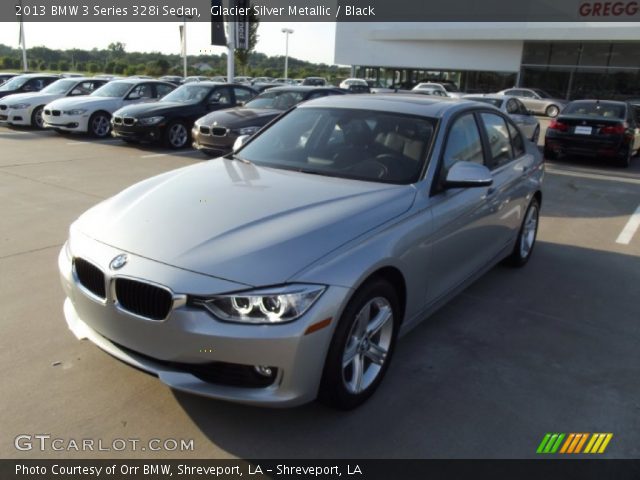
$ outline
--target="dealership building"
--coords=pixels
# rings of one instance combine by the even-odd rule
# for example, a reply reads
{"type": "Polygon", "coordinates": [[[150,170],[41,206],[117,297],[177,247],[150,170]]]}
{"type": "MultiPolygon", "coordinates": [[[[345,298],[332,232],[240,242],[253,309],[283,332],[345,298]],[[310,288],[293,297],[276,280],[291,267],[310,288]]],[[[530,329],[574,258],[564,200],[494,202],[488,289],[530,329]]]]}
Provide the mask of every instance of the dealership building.
{"type": "Polygon", "coordinates": [[[423,80],[452,80],[465,92],[492,92],[514,86],[541,88],[561,98],[573,99],[590,97],[609,98],[640,98],[640,23],[565,22],[531,23],[520,22],[472,23],[398,23],[338,23],[336,27],[335,60],[336,64],[351,65],[353,76],[377,80],[380,84],[406,87],[423,80]]]}

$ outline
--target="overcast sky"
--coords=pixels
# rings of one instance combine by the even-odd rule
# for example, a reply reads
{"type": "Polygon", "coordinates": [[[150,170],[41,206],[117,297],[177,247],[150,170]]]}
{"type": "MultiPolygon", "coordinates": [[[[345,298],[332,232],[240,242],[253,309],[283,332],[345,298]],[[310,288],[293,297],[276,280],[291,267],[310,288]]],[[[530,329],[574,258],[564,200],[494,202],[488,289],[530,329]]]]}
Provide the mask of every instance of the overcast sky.
{"type": "MultiPolygon", "coordinates": [[[[126,51],[141,51],[145,52],[158,51],[169,54],[180,54],[179,23],[164,22],[152,23],[106,23],[88,22],[86,23],[27,23],[25,28],[27,48],[35,46],[46,46],[53,49],[66,49],[73,48],[90,49],[94,48],[103,49],[113,42],[121,42],[126,44],[126,51]]],[[[294,33],[290,35],[289,48],[289,55],[302,60],[334,64],[335,23],[290,23],[262,22],[259,27],[259,39],[256,51],[271,55],[285,55],[285,35],[280,30],[285,27],[294,29],[294,33]]],[[[209,53],[218,54],[226,51],[226,47],[210,47],[210,25],[205,22],[187,24],[187,48],[189,54],[209,53]]],[[[0,43],[18,48],[19,27],[17,23],[0,22],[0,43]]]]}

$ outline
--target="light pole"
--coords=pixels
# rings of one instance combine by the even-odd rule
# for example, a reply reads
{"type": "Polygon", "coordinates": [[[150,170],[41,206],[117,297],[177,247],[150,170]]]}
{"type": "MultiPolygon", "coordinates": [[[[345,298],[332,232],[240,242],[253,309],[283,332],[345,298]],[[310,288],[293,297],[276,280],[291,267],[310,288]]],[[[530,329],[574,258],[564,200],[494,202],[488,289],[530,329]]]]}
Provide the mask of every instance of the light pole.
{"type": "Polygon", "coordinates": [[[288,40],[289,34],[293,34],[295,30],[288,28],[282,28],[281,32],[285,33],[286,40],[285,41],[285,58],[284,77],[286,81],[288,78],[288,40]]]}

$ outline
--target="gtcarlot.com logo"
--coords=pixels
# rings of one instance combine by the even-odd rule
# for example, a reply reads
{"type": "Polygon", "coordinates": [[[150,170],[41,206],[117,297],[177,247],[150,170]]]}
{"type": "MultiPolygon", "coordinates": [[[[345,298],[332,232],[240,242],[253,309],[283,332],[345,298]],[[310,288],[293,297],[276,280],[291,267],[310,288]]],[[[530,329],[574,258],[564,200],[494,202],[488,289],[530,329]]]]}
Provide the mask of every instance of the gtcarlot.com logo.
{"type": "Polygon", "coordinates": [[[538,447],[536,453],[541,454],[600,454],[604,453],[614,435],[611,433],[572,433],[568,434],[562,433],[546,433],[538,447]]]}

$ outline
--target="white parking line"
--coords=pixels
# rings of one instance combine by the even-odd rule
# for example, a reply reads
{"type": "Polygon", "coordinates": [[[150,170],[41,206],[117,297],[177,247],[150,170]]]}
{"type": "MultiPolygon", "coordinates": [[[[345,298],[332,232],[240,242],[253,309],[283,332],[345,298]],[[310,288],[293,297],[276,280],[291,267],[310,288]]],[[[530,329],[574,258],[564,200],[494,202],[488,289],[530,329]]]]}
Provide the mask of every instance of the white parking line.
{"type": "Polygon", "coordinates": [[[73,146],[85,145],[88,143],[79,141],[75,141],[73,142],[66,142],[66,145],[73,146]]]}
{"type": "Polygon", "coordinates": [[[638,207],[629,219],[627,223],[618,237],[616,243],[624,245],[628,245],[632,239],[634,235],[640,226],[640,204],[638,207]]]}
{"type": "Polygon", "coordinates": [[[167,156],[170,154],[164,153],[160,153],[159,154],[155,154],[143,155],[139,157],[141,158],[150,158],[167,156]]]}
{"type": "Polygon", "coordinates": [[[600,180],[607,180],[625,183],[636,184],[640,184],[640,179],[631,178],[620,176],[612,176],[603,174],[587,173],[580,172],[571,170],[561,170],[548,166],[544,169],[547,173],[552,174],[576,177],[589,179],[600,180]]]}

